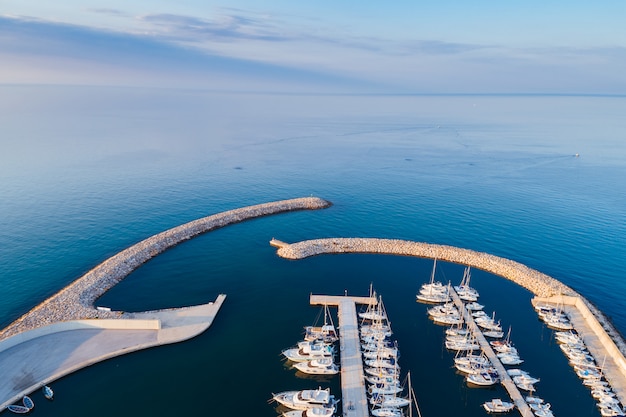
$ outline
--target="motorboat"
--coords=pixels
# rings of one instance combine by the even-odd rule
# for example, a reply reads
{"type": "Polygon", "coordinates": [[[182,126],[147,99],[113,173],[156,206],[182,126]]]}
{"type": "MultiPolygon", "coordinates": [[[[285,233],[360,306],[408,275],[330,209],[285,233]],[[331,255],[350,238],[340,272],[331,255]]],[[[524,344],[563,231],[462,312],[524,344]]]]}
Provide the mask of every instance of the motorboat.
{"type": "Polygon", "coordinates": [[[504,401],[498,398],[483,403],[483,408],[489,413],[505,413],[509,412],[513,409],[515,405],[513,403],[504,401]]]}
{"type": "Polygon", "coordinates": [[[332,358],[334,353],[334,348],[331,346],[319,341],[302,341],[304,342],[299,342],[297,347],[284,350],[281,354],[286,358],[294,362],[302,362],[322,358],[332,358]]]}
{"type": "Polygon", "coordinates": [[[381,407],[373,407],[370,411],[371,414],[376,417],[403,417],[403,413],[402,412],[399,408],[393,407],[387,407],[383,406],[381,407]]]}
{"type": "Polygon", "coordinates": [[[403,417],[403,413],[402,412],[399,408],[381,406],[383,407],[373,407],[370,411],[371,414],[376,417],[403,417]]]}
{"type": "Polygon", "coordinates": [[[477,302],[472,302],[465,304],[465,308],[470,311],[479,311],[483,309],[484,307],[484,305],[480,304],[477,302]]]}
{"type": "Polygon", "coordinates": [[[333,417],[335,410],[335,406],[331,407],[317,407],[311,408],[304,410],[295,410],[284,412],[281,415],[284,417],[333,417]]]}
{"type": "Polygon", "coordinates": [[[469,385],[484,386],[490,386],[495,384],[499,382],[499,378],[497,374],[494,369],[494,371],[483,371],[478,373],[470,374],[466,376],[466,380],[469,385]]]}
{"type": "Polygon", "coordinates": [[[457,316],[459,315],[459,311],[454,304],[449,302],[441,305],[437,305],[428,309],[427,311],[428,315],[432,317],[452,315],[457,316]]]}
{"type": "Polygon", "coordinates": [[[337,402],[332,394],[330,394],[330,388],[323,389],[320,387],[317,389],[308,389],[297,391],[285,391],[277,394],[273,394],[272,399],[285,407],[296,410],[304,410],[315,407],[327,407],[334,406],[337,402]]]}
{"type": "Polygon", "coordinates": [[[553,414],[550,408],[550,403],[542,403],[538,404],[529,404],[529,406],[535,415],[535,416],[540,417],[553,417],[553,414]]]}
{"type": "Polygon", "coordinates": [[[531,375],[525,374],[520,374],[522,375],[513,376],[512,378],[514,383],[519,386],[522,385],[532,385],[539,382],[541,380],[540,379],[529,376],[531,375]]]}
{"type": "Polygon", "coordinates": [[[332,358],[324,358],[320,359],[313,359],[309,361],[301,362],[296,363],[293,367],[300,371],[307,374],[322,375],[333,375],[338,373],[339,369],[337,365],[333,362],[332,358]]]}
{"type": "Polygon", "coordinates": [[[541,404],[545,401],[542,398],[533,396],[531,395],[532,396],[527,396],[526,395],[525,400],[529,405],[532,404],[541,404]]]}

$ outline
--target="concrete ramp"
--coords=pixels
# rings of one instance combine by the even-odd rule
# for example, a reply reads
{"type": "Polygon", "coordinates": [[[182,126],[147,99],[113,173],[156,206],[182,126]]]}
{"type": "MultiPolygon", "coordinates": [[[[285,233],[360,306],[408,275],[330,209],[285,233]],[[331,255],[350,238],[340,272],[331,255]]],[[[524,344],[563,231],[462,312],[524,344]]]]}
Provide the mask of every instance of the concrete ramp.
{"type": "Polygon", "coordinates": [[[0,387],[0,411],[19,400],[24,396],[68,374],[106,359],[147,348],[187,340],[205,331],[212,323],[226,296],[220,294],[214,302],[198,306],[150,312],[126,314],[132,318],[113,320],[80,320],[60,323],[25,332],[0,342],[0,373],[4,379],[0,387]]]}

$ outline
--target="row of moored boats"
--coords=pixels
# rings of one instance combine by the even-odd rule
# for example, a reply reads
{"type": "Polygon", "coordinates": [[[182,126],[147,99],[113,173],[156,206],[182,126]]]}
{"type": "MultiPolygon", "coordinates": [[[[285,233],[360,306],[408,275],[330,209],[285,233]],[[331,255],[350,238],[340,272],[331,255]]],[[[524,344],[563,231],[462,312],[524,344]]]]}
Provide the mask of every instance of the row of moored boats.
{"type": "Polygon", "coordinates": [[[377,297],[373,292],[370,299],[377,299],[376,303],[369,304],[366,310],[359,313],[359,333],[363,362],[364,375],[366,383],[370,414],[376,417],[398,417],[411,416],[417,405],[410,381],[410,372],[401,380],[401,372],[398,360],[400,353],[397,342],[392,337],[392,329],[381,297],[377,297]]]}
{"type": "MultiPolygon", "coordinates": [[[[7,409],[13,413],[22,414],[26,414],[33,410],[35,406],[34,402],[29,395],[25,395],[22,399],[21,404],[13,404],[8,406],[7,409]]],[[[53,390],[48,386],[46,385],[42,387],[42,393],[45,398],[52,401],[54,395],[53,390]]]]}
{"type": "Polygon", "coordinates": [[[598,364],[593,356],[589,351],[582,338],[573,328],[569,316],[559,308],[551,305],[540,305],[535,307],[539,316],[548,326],[558,330],[554,335],[560,348],[567,357],[570,364],[585,386],[589,387],[591,394],[596,401],[597,406],[602,416],[609,417],[622,416],[626,415],[626,410],[619,400],[602,372],[602,365],[598,364]]]}
{"type": "MultiPolygon", "coordinates": [[[[495,318],[495,312],[490,316],[483,311],[484,306],[478,303],[479,293],[469,285],[471,276],[469,266],[465,270],[461,283],[457,286],[445,285],[435,280],[436,259],[435,261],[430,282],[422,285],[416,297],[417,301],[436,305],[428,309],[428,315],[437,324],[451,326],[445,330],[445,345],[448,350],[457,351],[454,361],[456,369],[463,374],[468,385],[480,387],[488,387],[501,382],[502,377],[494,365],[483,351],[474,334],[464,321],[464,311],[459,311],[452,301],[453,290],[463,302],[462,310],[466,310],[489,343],[498,359],[503,365],[512,366],[520,365],[523,361],[510,339],[510,327],[505,340],[501,324],[495,318]]],[[[507,374],[519,389],[531,393],[525,399],[537,417],[551,417],[550,403],[545,403],[541,398],[531,395],[535,390],[534,384],[540,381],[521,369],[507,369],[507,374]]],[[[483,404],[483,408],[490,413],[505,413],[514,409],[515,405],[511,402],[496,398],[483,404]]]]}
{"type": "MultiPolygon", "coordinates": [[[[282,354],[293,366],[298,372],[308,375],[334,375],[339,372],[339,368],[335,361],[335,345],[338,339],[337,333],[327,306],[324,306],[324,324],[320,326],[305,326],[304,338],[293,347],[283,350],[282,354]]],[[[272,395],[271,401],[280,404],[281,416],[286,417],[333,417],[338,401],[330,392],[330,388],[323,388],[319,387],[315,389],[308,389],[280,392],[272,395]]]]}

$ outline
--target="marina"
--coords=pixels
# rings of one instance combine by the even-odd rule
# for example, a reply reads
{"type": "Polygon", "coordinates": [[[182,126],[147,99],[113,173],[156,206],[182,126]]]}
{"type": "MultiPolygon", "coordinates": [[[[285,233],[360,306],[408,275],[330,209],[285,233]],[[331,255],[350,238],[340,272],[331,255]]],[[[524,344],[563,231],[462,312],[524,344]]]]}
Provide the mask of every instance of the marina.
{"type": "MultiPolygon", "coordinates": [[[[143,348],[183,340],[206,329],[211,322],[225,296],[220,295],[213,305],[212,313],[183,313],[187,308],[148,313],[129,313],[124,320],[99,319],[97,327],[104,330],[99,338],[94,339],[100,345],[103,339],[119,341],[119,345],[109,347],[108,352],[101,352],[88,360],[63,369],[64,374],[59,373],[52,376],[41,376],[36,384],[28,387],[12,397],[11,402],[19,399],[23,394],[42,387],[46,383],[74,370],[116,355],[143,348]],[[111,338],[113,329],[121,339],[111,338]],[[143,332],[141,338],[132,332],[143,332]]],[[[347,295],[341,296],[310,295],[310,305],[334,306],[338,308],[340,343],[342,399],[343,416],[359,417],[369,415],[367,393],[374,393],[366,389],[361,348],[359,341],[364,336],[359,334],[359,321],[356,314],[357,304],[376,305],[375,297],[352,297],[347,295]]],[[[590,310],[587,314],[577,303],[581,300],[573,295],[569,306],[574,326],[584,335],[596,335],[596,339],[587,337],[595,358],[613,356],[614,363],[612,368],[619,373],[607,378],[620,396],[624,385],[620,385],[619,372],[621,368],[620,353],[616,343],[606,334],[602,335],[604,327],[590,310]],[[581,315],[576,318],[576,311],[581,315]]],[[[502,359],[495,354],[487,342],[479,325],[454,289],[447,289],[480,346],[497,370],[500,380],[523,417],[533,416],[532,404],[528,404],[517,388],[516,377],[511,377],[502,365],[502,359]]],[[[50,337],[70,331],[92,336],[84,326],[88,325],[79,321],[47,326],[31,330],[36,336],[30,337],[28,331],[19,333],[2,341],[0,353],[8,352],[14,347],[26,348],[29,341],[42,337],[50,337]]],[[[317,358],[309,362],[307,357],[294,356],[304,362],[324,364],[327,358],[317,358]]],[[[273,239],[272,244],[282,249],[289,245],[273,239]]],[[[93,343],[80,344],[93,355],[93,343]]],[[[97,308],[97,312],[120,314],[105,308],[97,308]]],[[[503,405],[494,399],[491,404],[491,410],[503,405]]],[[[472,294],[467,294],[466,301],[476,301],[472,294]]],[[[22,397],[25,404],[30,404],[28,397],[22,397]]],[[[493,328],[489,331],[501,333],[501,329],[493,328]]],[[[316,350],[311,343],[310,347],[308,354],[316,350]]],[[[10,357],[5,364],[13,362],[14,358],[10,357]]],[[[477,379],[476,384],[481,385],[481,381],[477,379]]],[[[340,249],[345,252],[345,246],[340,249]]],[[[14,409],[20,408],[15,404],[14,409]]]]}
{"type": "Polygon", "coordinates": [[[500,382],[507,391],[516,408],[518,409],[522,417],[533,417],[534,414],[526,402],[524,398],[502,364],[500,360],[493,350],[491,346],[474,320],[470,311],[466,309],[462,301],[454,289],[450,289],[450,294],[456,306],[462,314],[465,323],[472,333],[473,337],[477,340],[483,353],[487,356],[491,364],[497,370],[500,382]]]}

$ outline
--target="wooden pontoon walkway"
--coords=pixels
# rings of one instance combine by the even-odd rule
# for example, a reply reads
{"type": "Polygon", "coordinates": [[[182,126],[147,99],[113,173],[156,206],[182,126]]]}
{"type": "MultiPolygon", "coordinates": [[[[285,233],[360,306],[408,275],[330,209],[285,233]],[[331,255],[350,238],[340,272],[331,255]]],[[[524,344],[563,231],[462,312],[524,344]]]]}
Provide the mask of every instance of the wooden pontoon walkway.
{"type": "Polygon", "coordinates": [[[523,396],[509,375],[501,362],[486,339],[482,332],[474,320],[470,312],[465,308],[463,303],[454,289],[450,287],[450,293],[456,306],[462,314],[465,322],[468,327],[472,332],[475,338],[478,342],[482,350],[495,368],[499,374],[501,383],[508,393],[522,417],[534,417],[534,414],[526,402],[523,396]]]}
{"type": "Polygon", "coordinates": [[[310,295],[310,305],[320,305],[337,306],[339,323],[341,374],[342,397],[343,417],[368,417],[369,413],[364,378],[363,364],[361,354],[358,324],[356,309],[356,304],[376,304],[376,299],[367,297],[331,296],[319,295],[310,295]]]}

